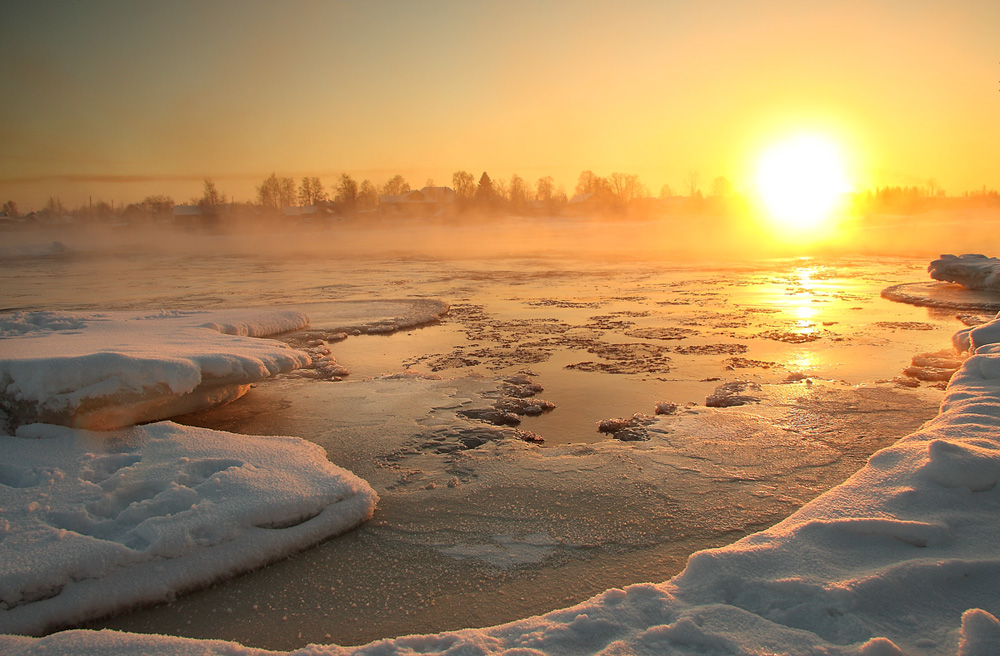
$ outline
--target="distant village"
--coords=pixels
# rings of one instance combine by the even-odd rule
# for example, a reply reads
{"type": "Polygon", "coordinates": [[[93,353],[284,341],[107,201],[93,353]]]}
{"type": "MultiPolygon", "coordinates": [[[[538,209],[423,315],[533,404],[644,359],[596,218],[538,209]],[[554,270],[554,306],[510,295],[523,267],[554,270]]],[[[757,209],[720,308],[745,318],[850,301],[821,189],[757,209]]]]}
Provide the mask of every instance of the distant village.
{"type": "MultiPolygon", "coordinates": [[[[99,200],[70,210],[56,197],[50,197],[44,209],[21,213],[13,200],[5,202],[0,210],[0,230],[46,226],[53,227],[100,223],[120,227],[136,225],[169,224],[186,227],[245,225],[253,221],[284,224],[332,224],[349,220],[409,219],[438,220],[506,215],[539,216],[658,218],[696,214],[737,217],[749,211],[749,201],[724,177],[713,178],[705,194],[696,173],[689,174],[679,194],[667,184],[653,197],[635,174],[614,173],[604,178],[588,170],[581,173],[572,197],[550,177],[539,178],[533,186],[515,174],[509,180],[493,179],[485,172],[477,179],[465,170],[454,173],[451,186],[438,186],[431,180],[416,190],[399,174],[379,186],[366,179],[359,183],[344,173],[329,190],[317,177],[303,177],[300,181],[272,174],[257,187],[254,201],[235,202],[210,179],[204,180],[202,196],[179,204],[168,196],[154,194],[137,203],[121,204],[99,200]]],[[[987,188],[950,197],[932,183],[924,187],[883,187],[845,195],[846,211],[856,215],[913,214],[938,210],[982,208],[1000,209],[1000,192],[987,188]]]]}

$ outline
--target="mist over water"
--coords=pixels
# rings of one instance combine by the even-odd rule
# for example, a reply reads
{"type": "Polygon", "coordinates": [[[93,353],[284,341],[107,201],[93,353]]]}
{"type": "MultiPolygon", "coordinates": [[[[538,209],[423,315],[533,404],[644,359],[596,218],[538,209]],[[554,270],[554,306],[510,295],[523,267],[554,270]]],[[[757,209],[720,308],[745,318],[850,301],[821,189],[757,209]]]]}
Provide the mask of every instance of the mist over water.
{"type": "Polygon", "coordinates": [[[906,231],[898,223],[866,228],[854,252],[767,242],[749,228],[702,216],[673,220],[500,219],[459,223],[401,221],[229,232],[167,228],[14,233],[0,266],[5,279],[0,306],[9,310],[194,309],[425,297],[447,301],[452,311],[438,323],[389,335],[362,335],[328,341],[334,358],[350,372],[338,381],[288,376],[263,383],[234,404],[179,418],[181,422],[245,434],[294,435],[322,444],[331,460],[370,481],[382,498],[374,519],[359,529],[271,567],[180,598],[171,604],[137,611],[91,625],[236,640],[252,646],[287,649],[313,642],[356,644],[387,636],[493,624],[559,608],[611,587],[671,577],[694,550],[721,545],[772,524],[854,472],[870,454],[935,415],[941,386],[903,387],[894,381],[915,354],[945,348],[959,324],[954,313],[892,303],[878,297],[886,285],[927,279],[925,252],[962,251],[967,235],[946,221],[906,231]],[[490,408],[502,395],[506,377],[529,375],[555,410],[521,420],[520,428],[545,439],[543,446],[518,441],[511,430],[464,417],[461,410],[490,408]],[[653,414],[657,402],[677,403],[679,414],[654,418],[645,441],[621,442],[596,429],[600,420],[653,414]],[[717,410],[703,407],[718,385],[745,380],[758,403],[717,410]]]}

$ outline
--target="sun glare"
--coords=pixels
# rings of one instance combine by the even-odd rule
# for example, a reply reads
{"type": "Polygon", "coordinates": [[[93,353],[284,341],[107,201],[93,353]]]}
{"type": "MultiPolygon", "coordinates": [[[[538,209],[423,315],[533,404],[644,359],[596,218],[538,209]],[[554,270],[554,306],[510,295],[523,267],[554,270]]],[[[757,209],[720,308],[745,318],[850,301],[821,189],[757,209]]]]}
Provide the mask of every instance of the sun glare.
{"type": "Polygon", "coordinates": [[[803,233],[818,230],[828,219],[844,193],[850,189],[840,152],[832,140],[816,135],[800,135],[773,145],[762,154],[757,164],[756,181],[757,191],[768,213],[782,230],[803,233]]]}

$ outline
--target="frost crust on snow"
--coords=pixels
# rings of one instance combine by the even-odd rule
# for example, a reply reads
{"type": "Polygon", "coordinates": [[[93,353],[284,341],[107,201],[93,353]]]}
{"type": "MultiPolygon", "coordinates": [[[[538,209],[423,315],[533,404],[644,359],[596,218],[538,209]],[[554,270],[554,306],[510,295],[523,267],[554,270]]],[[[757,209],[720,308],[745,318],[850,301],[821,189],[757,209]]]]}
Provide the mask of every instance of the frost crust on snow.
{"type": "Polygon", "coordinates": [[[278,342],[257,338],[301,328],[308,324],[308,317],[301,312],[256,309],[203,312],[117,312],[95,313],[23,312],[0,316],[0,407],[18,423],[45,422],[94,429],[107,429],[169,417],[238,398],[255,382],[311,363],[308,355],[278,342]]]}
{"type": "Polygon", "coordinates": [[[964,254],[957,256],[950,254],[942,254],[939,259],[932,261],[928,268],[932,278],[939,281],[959,283],[968,289],[977,290],[1000,291],[1000,258],[986,256],[979,254],[964,254]]]}
{"type": "Polygon", "coordinates": [[[136,604],[166,601],[181,592],[269,563],[354,527],[371,516],[378,497],[366,482],[329,462],[322,447],[297,438],[236,435],[164,422],[108,433],[84,431],[44,424],[21,426],[14,436],[0,435],[0,449],[5,454],[0,473],[0,632],[34,634],[120,611],[136,604]]]}

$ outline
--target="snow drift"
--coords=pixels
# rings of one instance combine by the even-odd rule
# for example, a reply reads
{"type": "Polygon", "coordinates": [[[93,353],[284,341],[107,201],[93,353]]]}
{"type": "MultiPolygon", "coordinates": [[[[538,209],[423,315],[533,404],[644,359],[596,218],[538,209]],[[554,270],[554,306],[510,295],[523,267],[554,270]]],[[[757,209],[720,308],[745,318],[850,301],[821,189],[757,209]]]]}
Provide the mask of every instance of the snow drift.
{"type": "Polygon", "coordinates": [[[1000,259],[979,254],[965,254],[958,256],[944,253],[939,259],[932,261],[928,268],[932,278],[941,281],[958,283],[971,290],[979,290],[1000,291],[1000,259]]]}
{"type": "Polygon", "coordinates": [[[91,429],[107,429],[170,417],[239,398],[256,381],[309,364],[310,356],[280,343],[260,337],[302,328],[309,323],[305,313],[290,311],[257,310],[189,311],[77,313],[49,312],[21,312],[0,317],[0,407],[18,424],[45,422],[91,429]]]}
{"type": "Polygon", "coordinates": [[[5,456],[0,473],[0,632],[34,634],[105,615],[139,604],[170,600],[174,595],[268,563],[355,527],[372,515],[378,497],[367,483],[329,462],[322,447],[294,437],[252,437],[162,423],[111,432],[91,432],[44,424],[21,426],[14,436],[0,435],[0,448],[5,456]]]}

